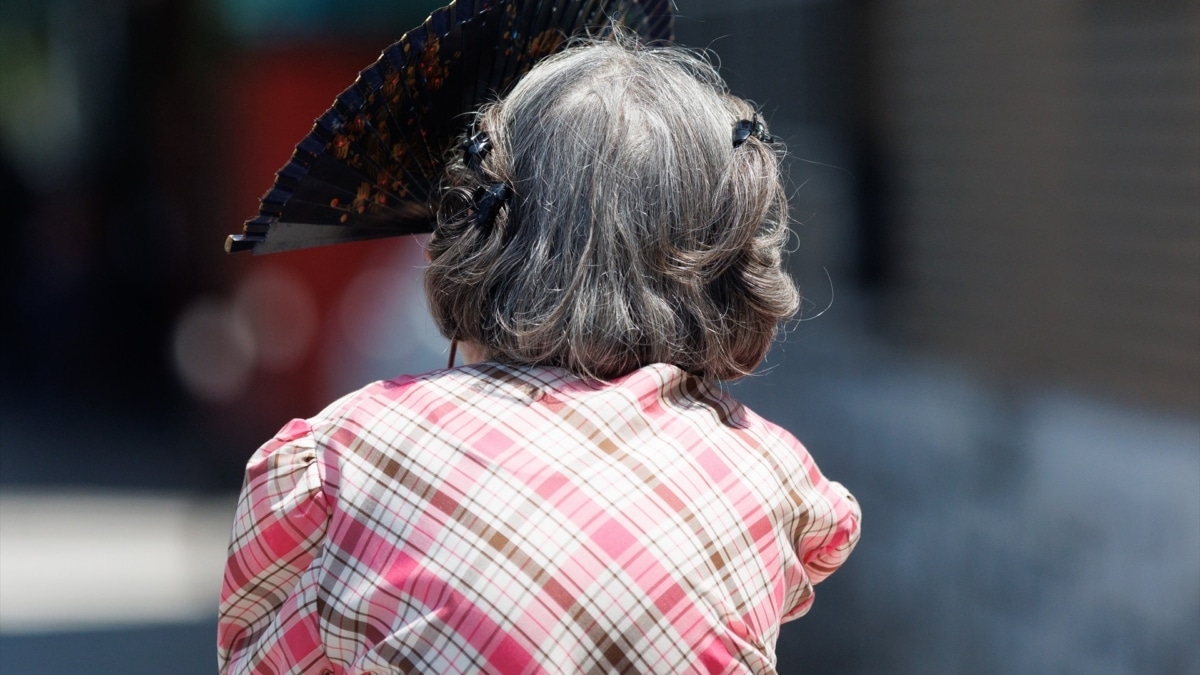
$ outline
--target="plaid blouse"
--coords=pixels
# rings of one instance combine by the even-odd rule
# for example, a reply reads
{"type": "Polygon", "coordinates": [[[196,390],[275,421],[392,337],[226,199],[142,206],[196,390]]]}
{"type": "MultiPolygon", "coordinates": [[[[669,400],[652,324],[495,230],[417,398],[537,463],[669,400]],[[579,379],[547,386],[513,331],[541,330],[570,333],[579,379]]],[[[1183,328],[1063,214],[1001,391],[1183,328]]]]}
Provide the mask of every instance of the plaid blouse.
{"type": "Polygon", "coordinates": [[[222,673],[773,673],[779,623],[804,615],[813,602],[813,586],[840,566],[859,538],[859,507],[844,488],[824,478],[805,449],[787,432],[750,412],[720,389],[667,364],[650,365],[616,381],[595,383],[557,369],[488,363],[375,383],[336,402],[312,420],[293,420],[251,457],[238,507],[220,601],[218,639],[222,673]]]}

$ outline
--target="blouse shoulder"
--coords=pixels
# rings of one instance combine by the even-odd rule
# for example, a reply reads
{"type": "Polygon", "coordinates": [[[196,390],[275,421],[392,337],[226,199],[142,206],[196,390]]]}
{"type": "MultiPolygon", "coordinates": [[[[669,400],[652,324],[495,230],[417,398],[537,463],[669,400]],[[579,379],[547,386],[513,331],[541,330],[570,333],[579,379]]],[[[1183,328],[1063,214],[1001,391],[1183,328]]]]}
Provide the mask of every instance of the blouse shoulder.
{"type": "Polygon", "coordinates": [[[303,572],[320,553],[330,512],[323,492],[323,470],[312,428],[305,420],[292,420],[250,457],[230,540],[218,612],[218,655],[221,673],[258,672],[268,664],[282,663],[283,645],[296,646],[289,639],[310,634],[313,610],[297,592],[303,572]]]}
{"type": "Polygon", "coordinates": [[[321,492],[322,468],[318,458],[318,450],[312,427],[307,420],[295,419],[286,424],[276,435],[261,446],[251,457],[247,464],[245,490],[258,501],[272,502],[274,508],[279,508],[278,500],[304,500],[314,497],[321,492]]]}

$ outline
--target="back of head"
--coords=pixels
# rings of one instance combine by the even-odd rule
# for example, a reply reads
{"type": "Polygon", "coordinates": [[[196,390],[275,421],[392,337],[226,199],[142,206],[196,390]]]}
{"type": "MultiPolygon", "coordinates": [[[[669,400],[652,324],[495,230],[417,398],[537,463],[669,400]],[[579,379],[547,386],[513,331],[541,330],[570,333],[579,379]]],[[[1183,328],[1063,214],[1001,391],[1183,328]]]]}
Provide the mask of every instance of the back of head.
{"type": "Polygon", "coordinates": [[[782,252],[787,236],[787,203],[775,150],[756,137],[735,148],[732,138],[735,122],[755,115],[749,103],[730,95],[710,64],[679,49],[650,49],[611,40],[581,44],[543,62],[526,75],[506,98],[482,110],[476,125],[489,135],[493,148],[477,168],[451,162],[437,230],[430,242],[426,287],[434,319],[445,336],[481,345],[490,359],[511,363],[560,366],[586,376],[609,380],[654,362],[671,363],[706,378],[731,379],[749,373],[766,354],[779,322],[795,313],[799,296],[782,267],[782,252]],[[490,221],[475,217],[480,189],[503,183],[512,189],[511,200],[490,221]]]}

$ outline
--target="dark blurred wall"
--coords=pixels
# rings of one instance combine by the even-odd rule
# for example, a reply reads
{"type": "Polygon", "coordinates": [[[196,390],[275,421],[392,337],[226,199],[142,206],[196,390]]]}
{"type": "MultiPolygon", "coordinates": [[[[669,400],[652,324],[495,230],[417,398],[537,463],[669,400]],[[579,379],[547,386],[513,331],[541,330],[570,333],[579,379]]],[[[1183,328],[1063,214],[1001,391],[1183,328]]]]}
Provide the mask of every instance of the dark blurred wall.
{"type": "Polygon", "coordinates": [[[1091,389],[1117,400],[1192,414],[1200,413],[1200,3],[1193,0],[976,3],[896,0],[870,3],[871,123],[883,146],[893,190],[901,285],[894,290],[891,317],[901,333],[926,350],[953,354],[1011,382],[1032,381],[1091,389]]]}
{"type": "Polygon", "coordinates": [[[13,179],[4,183],[20,206],[7,222],[4,304],[7,318],[0,358],[6,392],[21,399],[74,400],[98,407],[125,404],[160,410],[181,404],[164,339],[181,304],[204,285],[205,273],[195,265],[197,236],[216,209],[212,193],[215,168],[207,151],[212,135],[213,75],[222,66],[219,44],[200,7],[188,2],[93,3],[13,3],[3,9],[11,49],[4,57],[4,94],[10,97],[4,116],[3,162],[13,179]]]}
{"type": "Polygon", "coordinates": [[[837,292],[875,319],[877,328],[928,353],[951,354],[981,372],[1013,382],[1086,388],[1118,401],[1194,414],[1200,410],[1200,19],[1200,3],[1190,0],[1140,3],[1120,0],[967,4],[957,2],[760,0],[735,5],[697,0],[680,4],[680,41],[716,50],[733,90],[761,102],[773,127],[789,143],[798,246],[791,262],[815,313],[837,292]]]}

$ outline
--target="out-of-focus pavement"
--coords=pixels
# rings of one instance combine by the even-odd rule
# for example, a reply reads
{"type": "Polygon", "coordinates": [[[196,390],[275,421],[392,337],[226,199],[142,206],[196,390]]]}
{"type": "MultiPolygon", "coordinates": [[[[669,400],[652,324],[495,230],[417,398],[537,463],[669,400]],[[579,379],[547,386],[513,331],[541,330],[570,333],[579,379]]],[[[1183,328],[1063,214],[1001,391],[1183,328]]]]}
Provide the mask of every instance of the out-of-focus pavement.
{"type": "Polygon", "coordinates": [[[214,620],[224,554],[239,480],[235,469],[217,465],[213,434],[187,415],[118,407],[106,401],[57,398],[6,389],[0,399],[0,672],[4,675],[55,675],[72,673],[213,673],[216,669],[214,620]]]}
{"type": "Polygon", "coordinates": [[[233,510],[232,498],[197,497],[184,494],[141,495],[128,493],[15,491],[0,496],[0,588],[4,589],[0,610],[0,629],[5,633],[33,634],[66,630],[81,631],[119,624],[187,622],[209,618],[214,610],[233,510]]]}
{"type": "Polygon", "coordinates": [[[215,609],[234,496],[207,497],[178,493],[151,495],[124,492],[63,490],[6,490],[0,498],[0,672],[6,675],[86,673],[215,673],[215,609]]]}
{"type": "MultiPolygon", "coordinates": [[[[876,342],[864,322],[824,319],[801,323],[772,354],[766,373],[734,386],[736,394],[758,412],[785,425],[805,441],[827,475],[848,485],[864,505],[863,541],[845,568],[819,587],[814,611],[786,628],[779,647],[781,673],[971,673],[1190,674],[1200,672],[1200,419],[1130,409],[1077,392],[1005,389],[964,371],[876,342]]],[[[0,673],[209,673],[215,670],[213,615],[236,483],[205,477],[196,438],[177,437],[170,422],[123,419],[89,419],[64,411],[30,411],[18,407],[3,411],[3,495],[0,499],[0,673]],[[89,489],[48,486],[35,477],[51,473],[72,477],[69,483],[98,485],[89,489]]]]}

